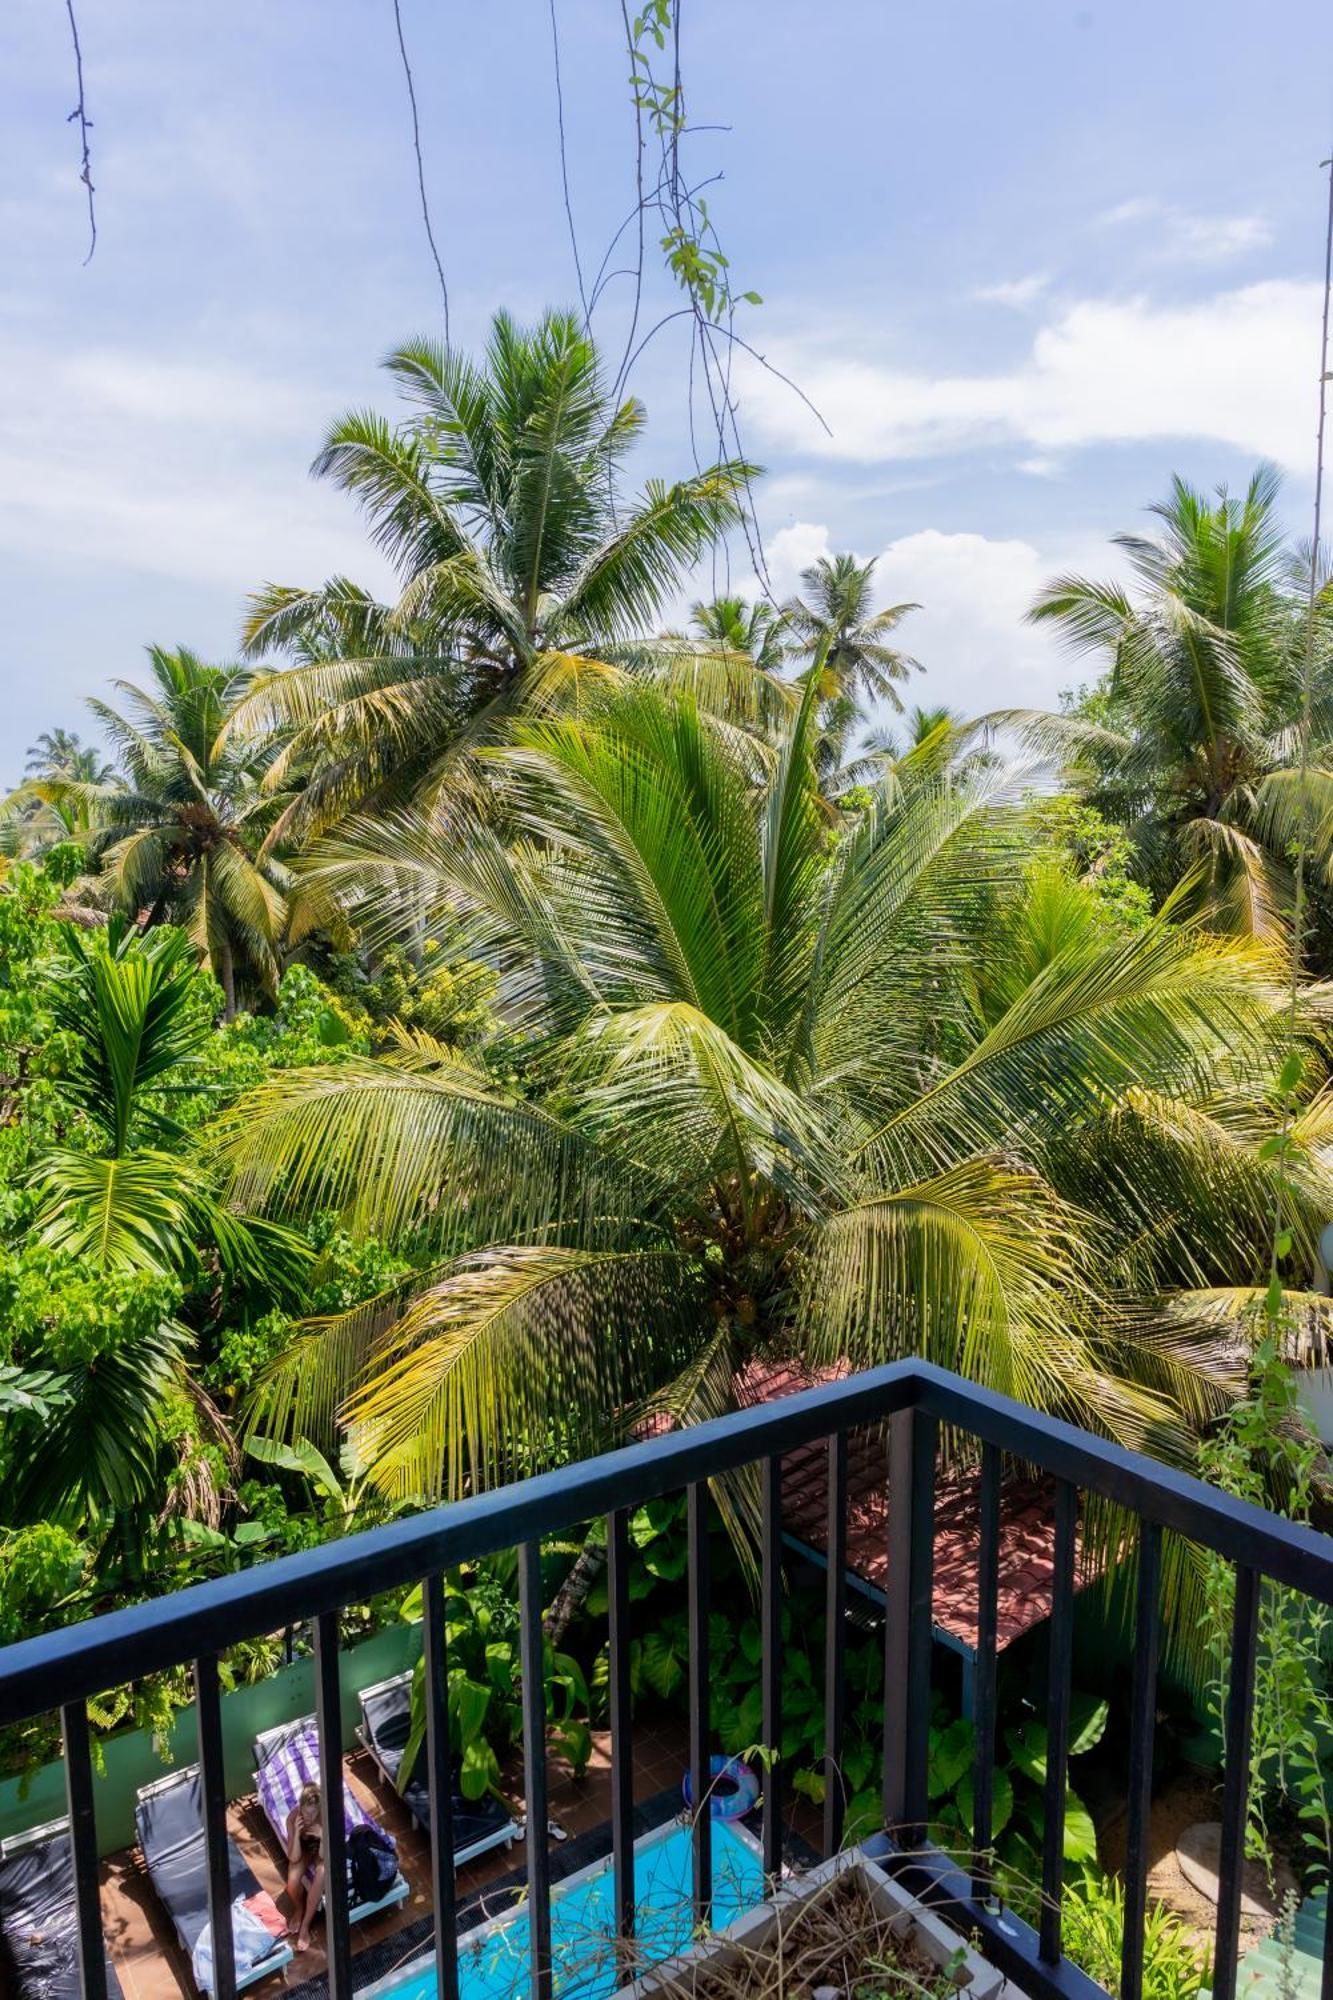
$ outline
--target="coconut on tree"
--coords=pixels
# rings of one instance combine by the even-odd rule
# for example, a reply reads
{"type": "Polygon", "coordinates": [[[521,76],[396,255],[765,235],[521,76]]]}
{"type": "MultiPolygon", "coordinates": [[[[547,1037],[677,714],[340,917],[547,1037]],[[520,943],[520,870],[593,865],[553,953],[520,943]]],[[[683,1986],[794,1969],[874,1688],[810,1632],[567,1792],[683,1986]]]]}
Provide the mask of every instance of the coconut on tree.
{"type": "Polygon", "coordinates": [[[761,783],[744,744],[682,695],[640,686],[610,690],[578,717],[519,718],[493,753],[506,819],[448,835],[417,811],[352,822],[314,864],[321,888],[388,928],[408,905],[457,924],[502,972],[500,1004],[515,1030],[488,1058],[408,1035],[387,1056],[276,1076],[242,1105],[227,1144],[235,1201],[282,1215],[336,1208],[355,1225],[432,1253],[433,1268],[386,1298],[308,1329],[270,1369],[254,1418],[267,1433],[324,1439],[349,1428],[381,1488],[400,1499],[454,1494],[627,1437],[650,1410],[686,1423],[730,1409],[737,1369],[759,1351],[862,1366],[919,1354],[1042,1409],[1188,1464],[1195,1422],[1220,1406],[1230,1378],[1218,1325],[1240,1310],[1245,1273],[1262,1269],[1275,1201],[1291,1233],[1293,1270],[1308,1267],[1333,1184],[1313,1142],[1286,1177],[1261,1145],[1287,1005],[1281,971],[1261,945],[1209,937],[1164,918],[1120,927],[1093,894],[1036,851],[1020,783],[995,762],[882,792],[832,825],[818,779],[818,683],[813,677],[761,783]]]}

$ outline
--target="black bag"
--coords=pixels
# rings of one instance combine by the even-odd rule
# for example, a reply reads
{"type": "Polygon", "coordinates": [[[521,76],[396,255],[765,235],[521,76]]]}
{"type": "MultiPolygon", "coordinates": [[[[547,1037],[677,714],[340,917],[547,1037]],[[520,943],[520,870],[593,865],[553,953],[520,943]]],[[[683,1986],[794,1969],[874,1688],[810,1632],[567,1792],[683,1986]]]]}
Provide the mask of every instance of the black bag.
{"type": "Polygon", "coordinates": [[[394,1884],[398,1871],[395,1848],[391,1837],[374,1823],[353,1827],[347,1836],[347,1858],[349,1893],[355,1904],[372,1904],[381,1901],[394,1884]]]}

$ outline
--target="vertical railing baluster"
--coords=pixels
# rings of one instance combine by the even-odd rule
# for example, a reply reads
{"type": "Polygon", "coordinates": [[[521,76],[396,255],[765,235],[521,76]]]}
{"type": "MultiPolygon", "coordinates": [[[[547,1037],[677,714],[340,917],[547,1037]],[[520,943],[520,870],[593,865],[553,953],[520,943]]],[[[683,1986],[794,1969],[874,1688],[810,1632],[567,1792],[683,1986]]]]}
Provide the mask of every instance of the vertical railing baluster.
{"type": "Polygon", "coordinates": [[[889,1455],[888,1564],[885,1619],[885,1730],[882,1808],[886,1828],[901,1846],[918,1846],[924,1838],[928,1808],[928,1765],[933,1627],[934,1476],[938,1434],[937,1419],[919,1409],[908,1409],[891,1416],[889,1455]]]}
{"type": "Polygon", "coordinates": [[[352,1980],[342,1754],[342,1703],[339,1670],[339,1615],[337,1610],[321,1613],[315,1621],[315,1669],[320,1767],[323,1808],[324,1900],[329,2000],[352,2000],[352,1980]]]}
{"type": "Polygon", "coordinates": [[[1047,1737],[1042,1866],[1042,1902],[1039,1929],[1039,1954],[1046,1963],[1056,1963],[1061,1955],[1064,1834],[1071,1690],[1075,1566],[1078,1505],[1076,1489],[1066,1480],[1058,1480],[1055,1489],[1055,1519],[1049,1647],[1047,1737]]]}
{"type": "Polygon", "coordinates": [[[225,1773],[217,1657],[209,1653],[195,1660],[194,1674],[207,1870],[207,1889],[215,2000],[235,2000],[236,1972],[232,1919],[231,1871],[226,1819],[228,1802],[225,1773]]]}
{"type": "Polygon", "coordinates": [[[781,1593],[782,1509],[781,1459],[773,1454],[762,1463],[761,1542],[762,1731],[770,1761],[765,1775],[762,1829],[763,1861],[765,1876],[774,1881],[781,1874],[783,1845],[782,1690],[782,1597],[781,1593]]]}
{"type": "Polygon", "coordinates": [[[989,1443],[982,1446],[979,1482],[979,1518],[977,1644],[974,1671],[973,1867],[972,1894],[980,1902],[990,1901],[994,1891],[991,1860],[995,1745],[998,1590],[1002,1457],[998,1447],[989,1443]]]}
{"type": "Polygon", "coordinates": [[[1132,1679],[1125,1882],[1125,1905],[1120,2000],[1143,2000],[1144,1934],[1147,1906],[1148,1839],[1151,1801],[1160,1622],[1160,1527],[1147,1521],[1140,1521],[1136,1589],[1135,1642],[1132,1679]]]}
{"type": "Polygon", "coordinates": [[[545,1650],[542,1616],[540,1545],[527,1541],[519,1547],[520,1641],[522,1672],[522,1706],[527,1826],[526,1841],[528,1906],[531,1950],[531,1993],[534,2000],[552,2000],[550,1880],[546,1746],[545,1650]]]}
{"type": "Polygon", "coordinates": [[[107,2000],[106,1956],[101,1917],[98,1850],[90,1737],[86,1704],[80,1700],[61,1709],[68,1815],[77,1908],[77,1938],[82,2000],[107,2000]]]}
{"type": "MultiPolygon", "coordinates": [[[[1333,1883],[1325,1887],[1324,1904],[1324,1921],[1320,2000],[1333,2000],[1333,1883]]],[[[1333,1864],[1333,1854],[1328,1858],[1333,1864]]]]}
{"type": "Polygon", "coordinates": [[[1216,1931],[1212,1988],[1213,2000],[1234,2000],[1238,1967],[1243,1865],[1248,1806],[1253,1706],[1261,1583],[1258,1571],[1240,1564],[1236,1570],[1228,1692],[1225,1717],[1224,1774],[1216,1931]]]}
{"type": "Polygon", "coordinates": [[[458,1986],[453,1819],[454,1762],[449,1719],[448,1666],[443,1575],[435,1573],[423,1579],[423,1666],[426,1718],[426,1758],[429,1782],[429,1812],[435,1927],[436,1977],[438,2000],[457,2000],[458,1986]]]}
{"type": "Polygon", "coordinates": [[[699,1481],[687,1489],[689,1673],[689,1747],[693,1810],[693,1900],[696,1925],[707,1928],[711,1920],[712,1887],[710,1746],[711,1738],[711,1694],[709,1674],[709,1598],[708,1483],[699,1481]]]}
{"type": "Polygon", "coordinates": [[[823,1837],[825,1858],[831,1857],[841,1846],[846,1794],[842,1763],[844,1743],[845,1687],[847,1528],[847,1436],[841,1431],[828,1439],[828,1489],[825,1666],[825,1783],[823,1837]]]}
{"type": "Polygon", "coordinates": [[[609,1680],[609,1715],[611,1738],[611,1818],[617,1940],[627,1972],[635,1927],[635,1868],[633,1822],[633,1760],[630,1681],[629,1512],[620,1508],[608,1516],[609,1680]]]}

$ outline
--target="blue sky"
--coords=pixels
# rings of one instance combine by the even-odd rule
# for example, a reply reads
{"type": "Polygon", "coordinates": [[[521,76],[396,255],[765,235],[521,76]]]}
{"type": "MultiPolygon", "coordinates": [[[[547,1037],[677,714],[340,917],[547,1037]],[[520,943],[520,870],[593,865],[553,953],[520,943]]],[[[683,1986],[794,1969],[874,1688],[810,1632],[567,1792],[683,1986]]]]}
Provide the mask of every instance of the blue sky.
{"type": "MultiPolygon", "coordinates": [[[[826,439],[786,390],[751,368],[739,375],[747,448],[768,468],[759,506],[776,587],[826,546],[879,556],[885,598],[922,600],[902,635],[929,670],[915,692],[968,709],[1052,700],[1072,671],[1020,614],[1043,577],[1064,566],[1107,567],[1103,544],[1180,470],[1198,483],[1240,482],[1261,453],[1284,465],[1292,529],[1308,521],[1323,198],[1317,169],[1333,138],[1333,11],[1321,0],[1285,4],[948,0],[910,8],[880,0],[682,0],[683,65],[693,118],[730,127],[692,140],[693,170],[726,175],[710,195],[738,284],[763,293],[747,334],[817,401],[835,433],[826,439]]],[[[322,428],[348,405],[387,401],[375,365],[389,345],[439,326],[439,298],[417,211],[407,111],[389,0],[81,0],[100,237],[87,269],[66,16],[58,0],[12,0],[0,13],[0,579],[5,603],[0,781],[17,775],[24,747],[43,726],[87,727],[80,697],[130,675],[149,640],[228,655],[247,590],[263,579],[312,583],[335,569],[384,585],[350,504],[306,477],[322,428]]],[[[575,294],[560,188],[548,0],[401,0],[421,104],[427,174],[459,340],[476,343],[497,304],[524,317],[575,294]]],[[[633,199],[632,127],[616,0],[558,0],[574,214],[585,260],[594,263],[633,199]]],[[[633,384],[650,411],[643,475],[687,469],[684,350],[671,329],[645,355],[633,384]]],[[[597,327],[611,348],[624,336],[623,287],[611,289],[597,327]]]]}

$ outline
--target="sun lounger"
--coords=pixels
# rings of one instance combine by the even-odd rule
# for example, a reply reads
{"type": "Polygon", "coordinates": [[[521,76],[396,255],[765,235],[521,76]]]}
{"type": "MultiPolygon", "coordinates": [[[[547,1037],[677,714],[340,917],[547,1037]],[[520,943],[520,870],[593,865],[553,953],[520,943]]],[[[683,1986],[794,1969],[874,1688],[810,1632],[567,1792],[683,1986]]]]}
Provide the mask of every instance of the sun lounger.
{"type": "MultiPolygon", "coordinates": [[[[254,1743],[256,1791],[265,1816],[281,1849],[286,1853],[288,1819],[306,1783],[321,1784],[318,1735],[314,1716],[264,1732],[254,1743]]],[[[349,1910],[349,1921],[356,1922],[407,1899],[410,1887],[399,1869],[388,1891],[376,1901],[356,1902],[349,1910]]],[[[345,1781],[343,1787],[344,1828],[349,1838],[357,1828],[375,1825],[345,1781]]]]}
{"type": "MultiPolygon", "coordinates": [[[[78,1922],[73,1857],[67,1820],[53,1821],[0,1843],[0,1991],[16,2000],[79,2000],[78,1922]]],[[[123,2000],[122,1990],[108,1956],[106,1964],[109,2000],[123,2000]]]]}
{"type": "MultiPolygon", "coordinates": [[[[137,1793],[135,1815],[139,1842],[153,1887],[173,1922],[180,1945],[196,1970],[196,1982],[209,1992],[212,1983],[199,1975],[199,1961],[212,1962],[204,1932],[209,1928],[208,1873],[200,1774],[197,1766],[173,1773],[137,1793]]],[[[232,1837],[227,1839],[233,1917],[237,1933],[236,1985],[240,1990],[289,1965],[294,1955],[286,1937],[272,1936],[268,1950],[258,1949],[253,1957],[247,1955],[242,1935],[270,1928],[276,1917],[276,1908],[245,1860],[232,1837]],[[237,1904],[264,1908],[266,1922],[243,1925],[237,1913],[237,1904]]]]}
{"type": "MultiPolygon", "coordinates": [[[[410,1732],[412,1674],[410,1670],[360,1691],[358,1698],[362,1719],[356,1733],[391,1786],[401,1795],[415,1824],[428,1832],[430,1824],[429,1794],[419,1753],[413,1772],[404,1779],[402,1763],[410,1732]]],[[[499,1845],[515,1841],[520,1828],[501,1801],[489,1794],[478,1800],[466,1800],[455,1787],[452,1799],[452,1824],[455,1868],[499,1845]]]]}

